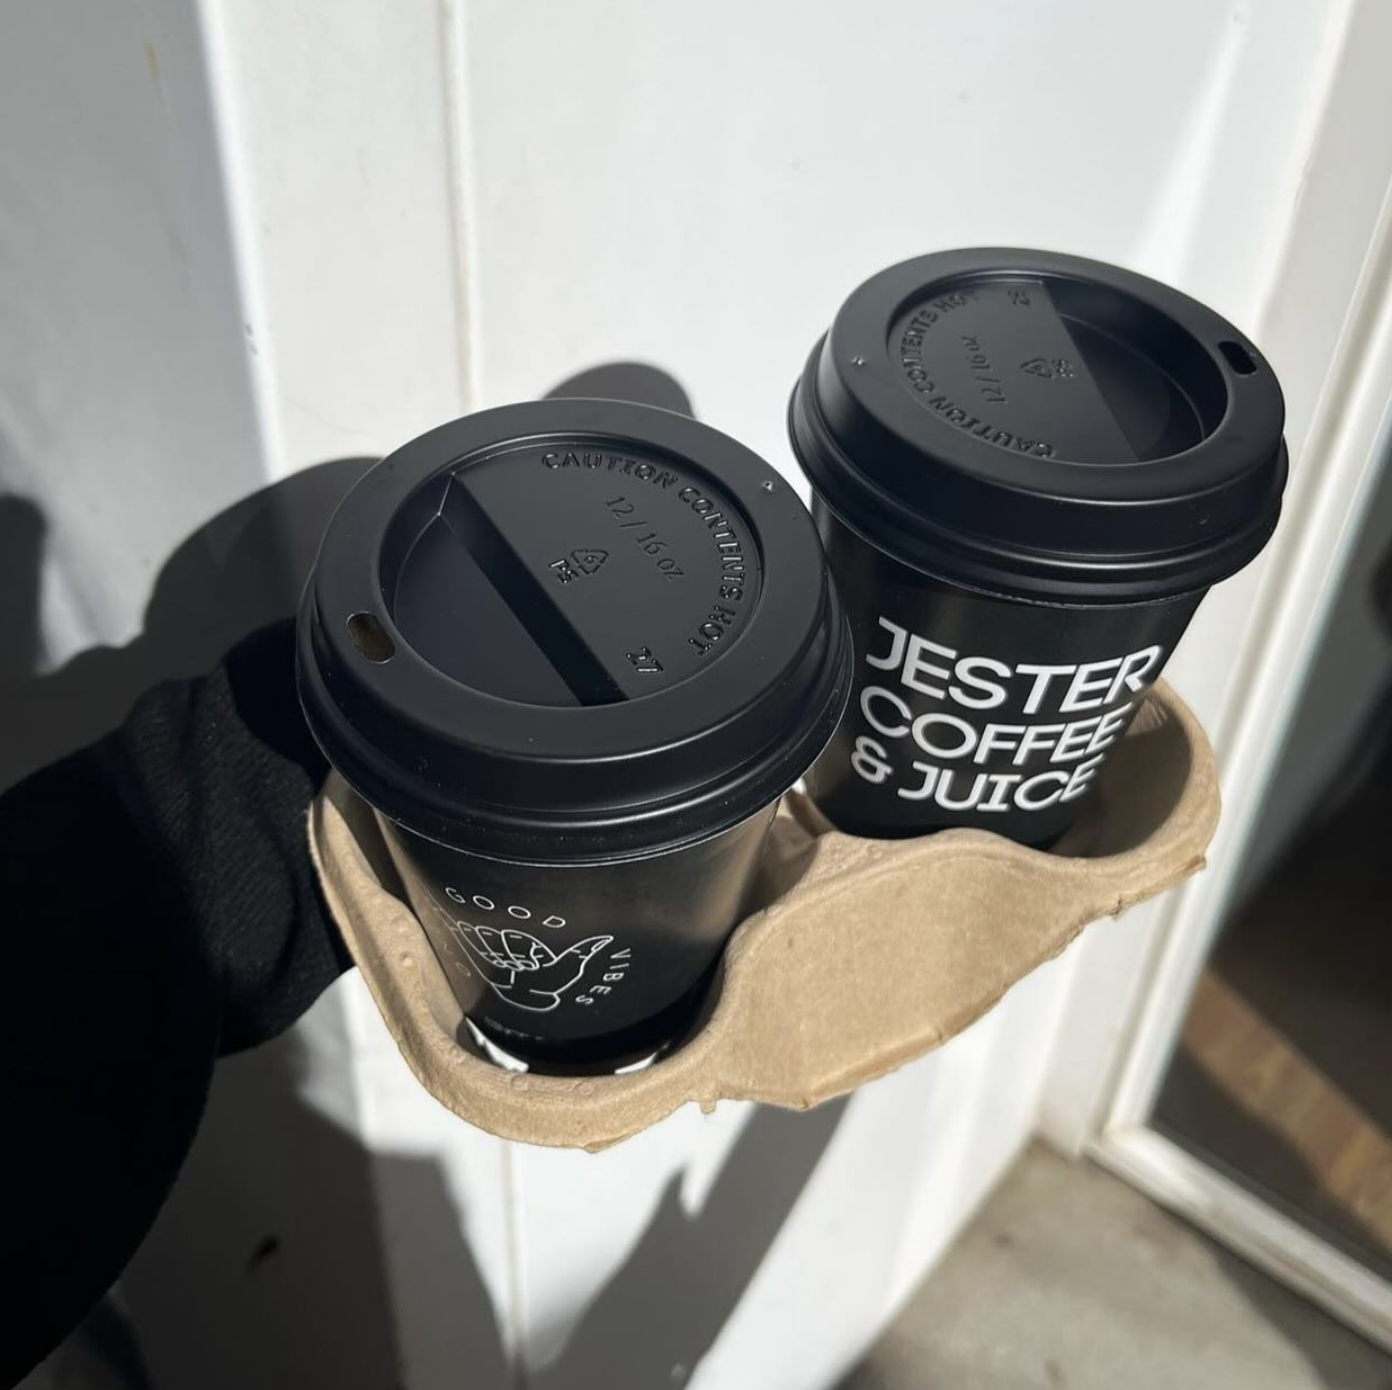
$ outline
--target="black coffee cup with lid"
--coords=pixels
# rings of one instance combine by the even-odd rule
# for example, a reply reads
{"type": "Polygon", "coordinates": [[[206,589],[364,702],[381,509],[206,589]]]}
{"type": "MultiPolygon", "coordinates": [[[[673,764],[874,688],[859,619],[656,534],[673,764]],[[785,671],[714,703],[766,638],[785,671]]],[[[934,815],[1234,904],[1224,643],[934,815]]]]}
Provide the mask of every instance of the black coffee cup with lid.
{"type": "Polygon", "coordinates": [[[557,400],[490,409],[436,429],[391,454],[358,484],[332,520],[306,592],[299,625],[298,676],[306,717],[333,766],[376,811],[411,903],[473,1028],[504,1056],[547,1070],[608,1070],[653,1054],[686,1028],[727,936],[745,908],[777,801],[825,746],[846,704],[851,674],[850,636],[811,519],[791,488],[759,457],[713,429],[667,411],[607,401],[557,400]]]}
{"type": "Polygon", "coordinates": [[[792,445],[813,488],[813,512],[852,624],[856,653],[855,687],[846,719],[808,777],[809,792],[832,822],[854,834],[890,838],[973,825],[1037,846],[1051,845],[1072,822],[1209,586],[1245,566],[1262,548],[1276,526],[1287,469],[1282,395],[1271,369],[1251,342],[1217,314],[1179,292],[1126,270],[1076,257],[1021,250],[972,250],[929,255],[893,267],[868,280],[844,303],[793,392],[789,422],[792,445]]]}

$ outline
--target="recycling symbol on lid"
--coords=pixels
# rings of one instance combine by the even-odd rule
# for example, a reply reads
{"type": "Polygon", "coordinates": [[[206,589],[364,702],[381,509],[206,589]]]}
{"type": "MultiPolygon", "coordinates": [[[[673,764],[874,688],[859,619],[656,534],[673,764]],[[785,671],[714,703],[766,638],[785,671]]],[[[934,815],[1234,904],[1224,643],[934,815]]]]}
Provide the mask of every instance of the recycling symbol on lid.
{"type": "Polygon", "coordinates": [[[551,562],[548,567],[554,573],[560,584],[568,584],[583,576],[594,575],[608,558],[608,552],[601,549],[579,548],[572,551],[569,555],[551,562]]]}
{"type": "Polygon", "coordinates": [[[571,552],[571,560],[575,567],[586,574],[594,574],[608,558],[608,551],[601,549],[577,549],[571,552]]]}

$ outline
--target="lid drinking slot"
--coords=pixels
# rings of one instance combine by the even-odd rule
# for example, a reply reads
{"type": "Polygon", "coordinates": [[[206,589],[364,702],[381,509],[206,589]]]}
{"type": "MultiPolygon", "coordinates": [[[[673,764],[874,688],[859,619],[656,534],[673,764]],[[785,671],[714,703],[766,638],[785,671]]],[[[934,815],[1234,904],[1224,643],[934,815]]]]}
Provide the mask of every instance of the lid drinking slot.
{"type": "Polygon", "coordinates": [[[628,697],[459,477],[455,476],[446,492],[440,511],[441,518],[470,555],[532,641],[545,656],[581,705],[596,705],[620,702],[628,697]]]}

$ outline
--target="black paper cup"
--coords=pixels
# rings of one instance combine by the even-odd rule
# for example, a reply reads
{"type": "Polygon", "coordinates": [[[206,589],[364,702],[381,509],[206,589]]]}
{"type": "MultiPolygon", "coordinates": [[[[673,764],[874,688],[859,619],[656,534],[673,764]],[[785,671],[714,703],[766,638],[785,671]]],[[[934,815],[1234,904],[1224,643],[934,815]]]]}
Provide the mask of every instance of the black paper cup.
{"type": "Polygon", "coordinates": [[[728,438],[681,415],[617,402],[566,400],[505,407],[468,417],[416,439],[374,468],[346,499],[327,531],[301,610],[297,664],[304,713],[331,763],[377,811],[406,891],[471,1026],[505,1055],[548,1070],[608,1070],[651,1054],[681,1035],[748,897],[777,802],[826,744],[845,706],[851,676],[851,639],[811,520],[793,492],[766,463],[728,438]]]}
{"type": "Polygon", "coordinates": [[[1259,552],[1276,526],[1287,469],[1282,395],[1271,369],[1252,344],[1220,316],[1176,291],[1125,270],[1073,257],[1018,250],[976,250],[927,256],[895,266],[864,283],[844,304],[793,392],[789,423],[793,447],[813,487],[813,512],[852,624],[857,676],[847,717],[807,777],[809,792],[834,825],[856,834],[894,839],[952,826],[977,826],[1038,847],[1052,844],[1074,819],[1209,586],[1239,570],[1259,552]]]}

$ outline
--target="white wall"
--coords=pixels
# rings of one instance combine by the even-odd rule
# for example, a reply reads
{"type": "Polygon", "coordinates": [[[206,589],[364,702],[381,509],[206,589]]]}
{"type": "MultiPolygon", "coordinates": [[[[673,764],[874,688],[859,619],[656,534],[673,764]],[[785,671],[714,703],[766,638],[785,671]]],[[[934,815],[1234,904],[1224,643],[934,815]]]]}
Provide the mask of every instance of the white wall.
{"type": "Polygon", "coordinates": [[[241,335],[241,308],[196,16],[174,0],[115,6],[100,0],[16,0],[0,17],[0,484],[41,504],[51,527],[44,615],[48,652],[55,663],[95,640],[123,641],[138,631],[145,599],[164,556],[197,524],[257,485],[265,469],[251,398],[250,368],[241,335]]]}
{"type": "Polygon", "coordinates": [[[480,400],[490,403],[539,393],[580,366],[635,357],[668,368],[689,388],[698,414],[787,466],[782,413],[795,376],[844,295],[875,269],[925,250],[987,244],[1067,249],[1174,276],[1242,323],[1255,307],[1297,187],[1325,48],[1342,8],[1184,0],[1161,7],[1136,3],[746,4],[723,0],[696,7],[604,0],[552,5],[535,0],[477,0],[464,6],[463,47],[470,283],[480,400]]]}
{"type": "MultiPolygon", "coordinates": [[[[845,292],[885,263],[923,250],[989,242],[1092,253],[1173,279],[1249,326],[1280,255],[1344,7],[1180,0],[1176,3],[806,3],[661,5],[629,0],[447,0],[438,6],[378,0],[205,0],[192,18],[170,0],[111,15],[88,0],[26,0],[1,18],[0,151],[5,239],[26,257],[19,336],[0,362],[0,398],[12,443],[3,478],[42,499],[54,523],[54,585],[79,596],[54,648],[131,633],[160,560],[196,522],[257,481],[327,457],[380,450],[460,408],[540,394],[584,367],[637,358],[673,373],[701,415],[791,470],[781,420],[792,379],[845,292]],[[68,112],[57,90],[80,79],[103,99],[68,112]],[[43,110],[52,152],[17,135],[32,110],[43,110]],[[26,422],[38,362],[50,401],[38,426],[26,422]],[[91,520],[88,497],[121,525],[91,520]]],[[[563,1390],[689,1382],[707,1389],[830,1385],[951,1237],[1030,1133],[1072,964],[1051,965],[944,1052],[813,1116],[687,1113],[597,1158],[507,1146],[462,1128],[416,1088],[356,980],[337,986],[287,1052],[229,1066],[226,1100],[132,1282],[152,1357],[174,1383],[300,1385],[327,1364],[338,1387],[375,1386],[382,1361],[399,1360],[410,1388],[511,1384],[510,1357],[529,1368],[520,1383],[563,1390]],[[353,1293],[331,1234],[347,1221],[377,1227],[365,1254],[383,1288],[353,1293]],[[249,1279],[245,1232],[290,1232],[261,1284],[249,1279]],[[272,1314],[289,1306],[315,1310],[293,1339],[272,1314]],[[370,1324],[385,1302],[394,1322],[384,1343],[370,1324]]],[[[1240,586],[1200,621],[1179,662],[1181,686],[1208,710],[1222,701],[1211,653],[1222,647],[1240,586]]]]}

